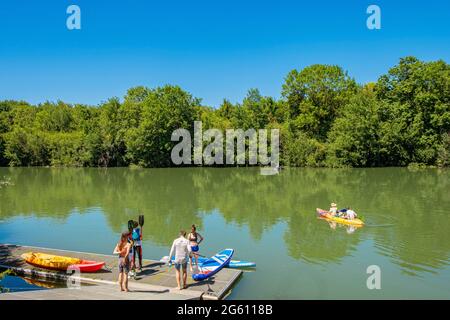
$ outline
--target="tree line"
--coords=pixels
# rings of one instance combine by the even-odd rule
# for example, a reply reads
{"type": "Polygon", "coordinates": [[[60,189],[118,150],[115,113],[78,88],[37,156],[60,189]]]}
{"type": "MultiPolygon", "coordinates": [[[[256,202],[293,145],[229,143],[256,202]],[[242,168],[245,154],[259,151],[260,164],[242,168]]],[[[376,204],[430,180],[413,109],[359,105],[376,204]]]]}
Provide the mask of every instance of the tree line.
{"type": "Polygon", "coordinates": [[[359,84],[339,66],[318,64],[289,72],[284,81],[280,99],[264,96],[256,89],[250,89],[241,103],[232,103],[226,99],[216,108],[203,105],[200,99],[179,87],[170,85],[154,88],[140,86],[129,89],[123,99],[112,98],[97,106],[47,102],[35,105],[22,101],[0,100],[0,166],[123,166],[166,167],[173,166],[170,155],[175,142],[171,141],[172,132],[179,128],[193,129],[194,120],[202,120],[204,129],[213,128],[224,130],[231,128],[253,129],[274,128],[280,129],[280,164],[287,166],[314,167],[369,167],[422,165],[443,167],[450,165],[450,66],[443,60],[425,62],[413,57],[405,57],[374,83],[359,84]]]}

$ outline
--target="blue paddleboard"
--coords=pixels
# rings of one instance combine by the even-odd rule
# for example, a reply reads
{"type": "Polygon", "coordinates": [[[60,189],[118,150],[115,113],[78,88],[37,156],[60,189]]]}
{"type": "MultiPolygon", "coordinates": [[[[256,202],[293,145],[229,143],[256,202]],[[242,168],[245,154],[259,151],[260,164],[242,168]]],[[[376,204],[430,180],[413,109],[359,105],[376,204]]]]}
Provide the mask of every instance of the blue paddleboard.
{"type": "MultiPolygon", "coordinates": [[[[256,267],[256,263],[254,262],[246,261],[234,260],[230,260],[230,262],[224,267],[231,268],[254,268],[256,267]]],[[[208,260],[208,258],[203,257],[199,257],[198,260],[199,265],[203,264],[204,262],[208,260]]]]}
{"type": "Polygon", "coordinates": [[[198,265],[198,273],[191,274],[194,281],[199,281],[204,280],[216,274],[229,263],[234,252],[234,249],[225,249],[220,252],[216,254],[202,263],[198,265]]]}
{"type": "MultiPolygon", "coordinates": [[[[256,268],[256,263],[254,262],[246,261],[234,260],[230,260],[230,262],[224,267],[229,268],[233,268],[237,269],[246,268],[256,268]]],[[[207,261],[210,258],[202,257],[198,257],[198,264],[200,265],[207,261]]],[[[162,262],[167,263],[168,261],[168,256],[165,256],[159,260],[162,262]]],[[[173,258],[171,262],[174,262],[173,258]]]]}

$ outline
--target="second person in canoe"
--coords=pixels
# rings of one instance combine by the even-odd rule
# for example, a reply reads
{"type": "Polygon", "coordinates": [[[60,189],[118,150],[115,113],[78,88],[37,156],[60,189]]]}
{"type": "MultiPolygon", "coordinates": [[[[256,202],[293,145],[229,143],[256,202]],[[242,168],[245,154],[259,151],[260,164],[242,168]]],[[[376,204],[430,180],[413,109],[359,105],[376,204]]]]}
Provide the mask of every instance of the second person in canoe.
{"type": "Polygon", "coordinates": [[[352,220],[356,218],[357,216],[356,212],[351,209],[353,208],[349,207],[346,211],[345,214],[345,218],[349,220],[352,220]]]}

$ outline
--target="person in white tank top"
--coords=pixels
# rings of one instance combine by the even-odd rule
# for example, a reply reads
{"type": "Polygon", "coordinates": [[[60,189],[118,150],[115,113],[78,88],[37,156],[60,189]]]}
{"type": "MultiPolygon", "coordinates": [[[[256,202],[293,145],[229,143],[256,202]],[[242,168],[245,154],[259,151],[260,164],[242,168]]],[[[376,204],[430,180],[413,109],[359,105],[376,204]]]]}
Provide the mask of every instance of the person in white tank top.
{"type": "Polygon", "coordinates": [[[178,238],[174,240],[169,254],[169,264],[171,264],[173,254],[174,256],[174,263],[176,271],[176,276],[178,288],[179,290],[187,288],[187,264],[189,256],[191,252],[191,247],[188,239],[185,238],[187,232],[181,230],[178,238]],[[181,272],[183,272],[183,286],[181,286],[181,272]]]}

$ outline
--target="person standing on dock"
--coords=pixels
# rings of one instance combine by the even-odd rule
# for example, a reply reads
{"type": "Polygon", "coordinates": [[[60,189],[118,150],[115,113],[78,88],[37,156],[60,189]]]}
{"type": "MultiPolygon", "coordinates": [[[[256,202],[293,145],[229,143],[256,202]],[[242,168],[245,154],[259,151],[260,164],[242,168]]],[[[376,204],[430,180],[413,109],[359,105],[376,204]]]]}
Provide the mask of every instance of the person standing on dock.
{"type": "Polygon", "coordinates": [[[189,241],[185,238],[187,233],[183,230],[181,230],[178,238],[174,240],[169,254],[169,264],[171,264],[173,254],[175,254],[174,264],[175,264],[177,284],[179,290],[187,288],[187,265],[190,253],[191,253],[191,249],[189,241]],[[183,272],[183,276],[182,287],[181,285],[181,272],[183,272]]]}
{"type": "Polygon", "coordinates": [[[133,242],[132,267],[133,271],[136,272],[136,255],[137,253],[139,263],[139,267],[138,271],[141,272],[142,270],[142,228],[137,221],[133,222],[132,238],[133,242]]]}
{"type": "Polygon", "coordinates": [[[131,244],[128,241],[129,232],[123,232],[119,242],[114,249],[113,254],[119,254],[119,277],[118,279],[120,286],[121,291],[129,292],[128,285],[128,274],[130,270],[130,261],[129,257],[131,248],[131,244]]]}
{"type": "Polygon", "coordinates": [[[127,240],[130,245],[129,256],[130,271],[128,275],[128,278],[134,278],[136,275],[135,268],[133,264],[134,262],[134,243],[132,235],[134,226],[134,222],[133,220],[129,220],[128,223],[128,231],[127,240]]]}
{"type": "Polygon", "coordinates": [[[199,249],[199,245],[204,239],[196,230],[196,226],[193,224],[191,227],[191,232],[188,236],[188,240],[190,241],[190,245],[192,253],[192,257],[190,260],[190,271],[193,272],[193,260],[195,260],[195,265],[198,266],[198,259],[199,255],[198,253],[199,249]]]}

